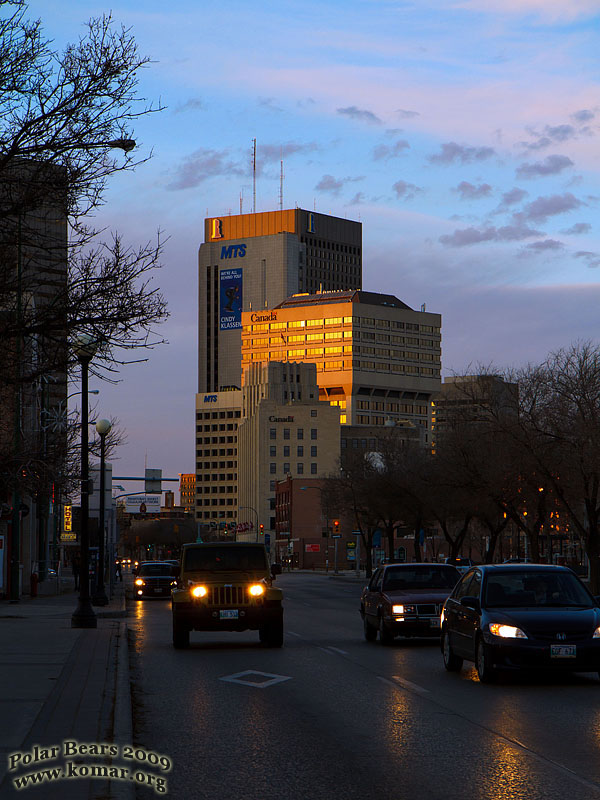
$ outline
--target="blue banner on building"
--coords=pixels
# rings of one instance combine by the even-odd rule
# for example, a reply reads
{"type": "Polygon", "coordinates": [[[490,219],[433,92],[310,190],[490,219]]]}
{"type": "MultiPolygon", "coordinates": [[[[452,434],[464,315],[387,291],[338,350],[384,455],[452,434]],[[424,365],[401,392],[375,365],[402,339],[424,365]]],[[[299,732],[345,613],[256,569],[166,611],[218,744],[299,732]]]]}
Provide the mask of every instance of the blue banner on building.
{"type": "Polygon", "coordinates": [[[242,269],[229,269],[220,271],[220,330],[238,329],[242,327],[241,317],[242,301],[242,269]]]}

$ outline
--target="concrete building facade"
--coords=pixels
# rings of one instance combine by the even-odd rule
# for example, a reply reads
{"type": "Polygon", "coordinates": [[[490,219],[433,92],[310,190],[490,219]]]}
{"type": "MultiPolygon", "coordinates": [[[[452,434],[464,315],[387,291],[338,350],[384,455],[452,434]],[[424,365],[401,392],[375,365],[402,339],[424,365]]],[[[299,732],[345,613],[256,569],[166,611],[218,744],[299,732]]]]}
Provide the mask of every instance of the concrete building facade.
{"type": "MultiPolygon", "coordinates": [[[[262,524],[265,531],[273,536],[276,526],[275,499],[277,482],[287,477],[315,479],[338,471],[340,454],[339,409],[319,401],[315,366],[311,364],[281,363],[252,364],[245,375],[244,398],[245,418],[240,425],[238,432],[239,466],[238,477],[239,522],[244,528],[254,530],[262,524]]],[[[237,538],[246,538],[241,530],[237,538]]]]}
{"type": "Polygon", "coordinates": [[[210,527],[211,522],[233,522],[237,516],[238,455],[237,432],[241,417],[242,401],[241,390],[211,394],[197,394],[196,399],[196,520],[210,527]]]}

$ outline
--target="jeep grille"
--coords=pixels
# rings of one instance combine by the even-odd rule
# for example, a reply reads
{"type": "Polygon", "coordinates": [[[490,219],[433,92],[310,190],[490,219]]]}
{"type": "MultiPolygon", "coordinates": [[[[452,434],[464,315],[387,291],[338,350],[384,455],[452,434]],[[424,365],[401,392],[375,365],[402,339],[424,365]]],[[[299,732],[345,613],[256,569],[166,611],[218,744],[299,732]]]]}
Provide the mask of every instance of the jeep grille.
{"type": "Polygon", "coordinates": [[[209,589],[209,604],[221,606],[239,606],[249,603],[249,598],[246,592],[246,586],[234,585],[230,586],[214,586],[209,589]]]}

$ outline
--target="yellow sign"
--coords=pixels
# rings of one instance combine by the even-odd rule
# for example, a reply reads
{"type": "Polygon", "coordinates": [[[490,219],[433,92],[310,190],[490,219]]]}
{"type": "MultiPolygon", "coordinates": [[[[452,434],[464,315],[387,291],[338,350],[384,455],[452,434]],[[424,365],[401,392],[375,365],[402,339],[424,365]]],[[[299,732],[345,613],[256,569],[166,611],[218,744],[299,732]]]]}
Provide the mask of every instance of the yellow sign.
{"type": "Polygon", "coordinates": [[[72,532],[72,505],[64,505],[63,526],[63,530],[66,532],[72,532]]]}
{"type": "Polygon", "coordinates": [[[75,533],[62,533],[60,536],[60,541],[63,542],[69,542],[76,541],[77,537],[75,533]]]}

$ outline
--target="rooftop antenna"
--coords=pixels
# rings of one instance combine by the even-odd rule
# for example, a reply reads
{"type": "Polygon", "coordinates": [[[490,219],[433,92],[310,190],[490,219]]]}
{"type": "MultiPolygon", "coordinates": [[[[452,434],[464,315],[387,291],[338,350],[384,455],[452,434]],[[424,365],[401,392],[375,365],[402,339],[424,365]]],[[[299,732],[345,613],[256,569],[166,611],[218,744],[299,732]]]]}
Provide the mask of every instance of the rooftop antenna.
{"type": "Polygon", "coordinates": [[[252,159],[253,169],[253,213],[256,213],[256,137],[253,140],[253,155],[252,159]]]}
{"type": "Polygon", "coordinates": [[[283,209],[283,187],[284,177],[283,156],[282,147],[281,150],[280,173],[280,193],[279,195],[280,211],[284,210],[283,209]]]}

